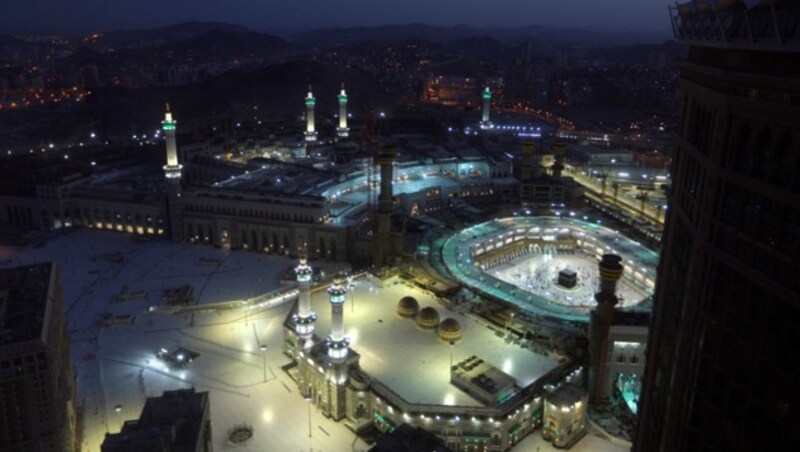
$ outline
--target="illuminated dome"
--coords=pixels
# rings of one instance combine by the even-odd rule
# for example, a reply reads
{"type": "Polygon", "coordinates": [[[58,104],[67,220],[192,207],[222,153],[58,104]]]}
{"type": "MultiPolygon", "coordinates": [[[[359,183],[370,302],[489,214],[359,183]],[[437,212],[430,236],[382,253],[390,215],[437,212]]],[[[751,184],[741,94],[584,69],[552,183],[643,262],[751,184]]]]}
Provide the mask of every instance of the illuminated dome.
{"type": "Polygon", "coordinates": [[[456,341],[462,338],[462,328],[460,324],[456,319],[452,318],[446,318],[439,324],[438,329],[438,334],[441,339],[447,341],[456,341]]]}
{"type": "Polygon", "coordinates": [[[405,296],[399,300],[397,307],[397,312],[400,316],[405,317],[412,317],[416,316],[419,311],[419,305],[418,301],[414,298],[409,296],[405,296]]]}
{"type": "Polygon", "coordinates": [[[439,322],[439,315],[437,311],[432,307],[426,307],[420,310],[416,318],[416,322],[419,327],[423,329],[433,329],[437,327],[439,322]]]}

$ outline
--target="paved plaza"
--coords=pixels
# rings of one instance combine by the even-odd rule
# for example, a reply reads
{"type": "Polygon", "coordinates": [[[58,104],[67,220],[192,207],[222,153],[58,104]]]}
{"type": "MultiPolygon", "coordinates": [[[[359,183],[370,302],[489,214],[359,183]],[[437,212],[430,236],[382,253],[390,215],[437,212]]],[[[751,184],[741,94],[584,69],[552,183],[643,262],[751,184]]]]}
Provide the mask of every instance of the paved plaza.
{"type": "MultiPolygon", "coordinates": [[[[61,268],[79,407],[84,407],[83,451],[98,452],[106,432],[118,432],[123,421],[137,418],[147,397],[158,396],[164,391],[191,387],[210,392],[210,411],[214,450],[291,451],[363,451],[369,449],[344,424],[330,421],[305,402],[281,367],[290,361],[281,351],[283,340],[282,324],[292,303],[246,311],[240,308],[190,314],[169,315],[147,313],[150,306],[160,304],[164,288],[190,284],[199,305],[250,298],[280,288],[279,276],[297,262],[287,257],[154,240],[144,241],[114,232],[78,230],[23,250],[0,246],[0,268],[54,260],[61,268]],[[201,355],[185,369],[170,369],[154,355],[161,348],[172,350],[180,346],[201,355]],[[254,437],[241,447],[227,444],[228,430],[242,423],[253,427],[254,437]],[[136,317],[132,323],[104,325],[102,318],[107,315],[136,317]]],[[[452,348],[455,361],[475,353],[512,375],[523,386],[554,366],[556,361],[505,342],[503,332],[490,330],[482,321],[445,308],[431,296],[394,279],[384,290],[363,279],[356,280],[345,307],[345,325],[354,349],[361,353],[363,369],[407,397],[433,403],[474,405],[478,403],[446,382],[451,347],[438,339],[435,332],[418,330],[411,319],[400,319],[394,312],[399,297],[412,294],[423,306],[435,306],[443,317],[457,317],[464,329],[464,338],[452,348]]],[[[316,331],[322,336],[328,335],[330,312],[324,290],[313,295],[313,305],[320,317],[316,331]]],[[[542,441],[536,432],[514,450],[531,450],[526,441],[542,441]]],[[[330,273],[336,269],[330,263],[310,262],[330,273]]]]}
{"type": "MultiPolygon", "coordinates": [[[[383,382],[411,403],[480,406],[479,402],[449,383],[451,346],[439,338],[435,330],[421,330],[412,318],[403,318],[396,314],[396,303],[404,296],[411,296],[418,300],[420,309],[430,306],[439,311],[440,319],[454,318],[462,325],[463,337],[452,348],[452,357],[454,362],[476,355],[512,376],[520,387],[526,386],[557,366],[556,360],[535,353],[507,341],[505,332],[491,329],[473,316],[466,316],[454,309],[448,309],[427,292],[407,284],[395,277],[387,281],[382,290],[366,279],[356,280],[347,296],[344,312],[346,334],[351,340],[351,347],[361,355],[360,366],[371,376],[383,382]]],[[[319,291],[312,295],[312,307],[318,315],[317,334],[324,337],[330,332],[330,306],[325,292],[319,291]]]]}

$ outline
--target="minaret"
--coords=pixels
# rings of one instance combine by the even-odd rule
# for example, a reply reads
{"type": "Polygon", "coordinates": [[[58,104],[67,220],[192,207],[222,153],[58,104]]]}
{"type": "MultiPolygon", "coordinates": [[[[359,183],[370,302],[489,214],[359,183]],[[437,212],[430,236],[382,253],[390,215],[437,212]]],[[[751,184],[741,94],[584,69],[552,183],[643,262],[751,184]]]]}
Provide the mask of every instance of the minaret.
{"type": "Polygon", "coordinates": [[[373,265],[382,266],[391,263],[393,256],[393,250],[391,238],[391,216],[393,209],[393,164],[396,152],[394,148],[390,146],[384,146],[378,152],[375,158],[375,163],[380,165],[381,175],[381,180],[379,197],[378,202],[378,215],[377,230],[373,237],[373,265]]]}
{"type": "Polygon", "coordinates": [[[522,144],[523,150],[523,160],[522,164],[524,169],[523,173],[526,179],[539,179],[544,173],[544,168],[538,160],[535,153],[536,145],[535,141],[529,138],[523,140],[522,144]]]}
{"type": "Polygon", "coordinates": [[[490,124],[490,118],[491,102],[492,94],[490,88],[487,86],[482,94],[483,105],[482,112],[482,119],[480,125],[480,127],[484,129],[489,128],[490,124]]]}
{"type": "Polygon", "coordinates": [[[177,149],[175,134],[177,121],[174,120],[168,103],[166,106],[166,111],[164,120],[162,122],[162,128],[165,134],[166,142],[166,165],[162,168],[164,168],[166,178],[169,179],[179,181],[181,174],[182,167],[179,163],[177,149]]]}
{"type": "Polygon", "coordinates": [[[313,142],[317,141],[317,133],[315,130],[315,115],[314,111],[315,107],[315,99],[313,96],[311,85],[309,85],[309,89],[305,102],[307,111],[306,112],[306,128],[305,137],[307,142],[313,142]]]}
{"type": "Polygon", "coordinates": [[[621,263],[622,257],[612,254],[604,254],[599,264],[600,282],[600,290],[595,296],[597,306],[590,312],[589,335],[589,388],[590,400],[594,403],[603,401],[603,388],[609,383],[605,381],[605,369],[609,347],[608,340],[610,327],[614,319],[614,309],[618,302],[616,294],[616,286],[623,273],[624,269],[621,263]]]}
{"type": "Polygon", "coordinates": [[[330,298],[332,323],[331,328],[331,333],[326,342],[328,349],[328,356],[333,359],[338,360],[344,359],[348,353],[349,340],[344,335],[344,312],[343,308],[347,292],[345,279],[339,274],[337,274],[328,290],[330,298]]]}
{"type": "Polygon", "coordinates": [[[182,165],[180,165],[178,157],[176,139],[176,127],[177,121],[174,120],[168,103],[167,102],[165,115],[162,125],[166,141],[166,164],[163,168],[167,184],[167,195],[165,199],[166,203],[167,219],[167,227],[168,233],[172,240],[181,241],[184,239],[184,231],[181,225],[182,209],[181,197],[182,193],[181,179],[182,173],[182,165]]]}
{"type": "Polygon", "coordinates": [[[555,177],[561,177],[563,169],[564,169],[563,160],[566,153],[566,143],[563,141],[556,141],[553,146],[555,161],[552,167],[552,175],[555,177]]]}
{"type": "Polygon", "coordinates": [[[300,251],[299,265],[295,268],[296,279],[299,287],[298,304],[298,308],[297,312],[292,318],[298,338],[303,339],[303,348],[307,348],[311,346],[317,315],[311,310],[310,297],[310,288],[313,271],[311,267],[307,264],[307,249],[304,244],[300,251]]]}
{"type": "Polygon", "coordinates": [[[337,129],[337,136],[340,138],[347,138],[349,135],[349,129],[347,123],[347,106],[348,98],[344,88],[344,83],[342,83],[341,90],[338,96],[339,108],[339,125],[337,129]]]}

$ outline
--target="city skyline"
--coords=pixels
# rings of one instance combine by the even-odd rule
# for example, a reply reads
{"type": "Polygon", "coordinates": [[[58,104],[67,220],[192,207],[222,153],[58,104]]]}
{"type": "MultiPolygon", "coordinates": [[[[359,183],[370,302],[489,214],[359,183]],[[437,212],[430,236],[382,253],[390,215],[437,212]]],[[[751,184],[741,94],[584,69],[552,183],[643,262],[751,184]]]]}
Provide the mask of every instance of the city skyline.
{"type": "Polygon", "coordinates": [[[790,427],[800,403],[796,394],[800,284],[796,278],[800,241],[800,128],[800,82],[793,72],[800,55],[800,0],[497,0],[384,1],[152,0],[0,0],[0,402],[0,441],[0,449],[122,452],[188,450],[368,451],[431,450],[438,452],[632,452],[794,450],[799,438],[790,427]]]}
{"type": "Polygon", "coordinates": [[[598,2],[583,0],[547,0],[534,3],[521,0],[507,0],[501,6],[490,2],[445,0],[433,2],[410,2],[394,0],[376,3],[363,0],[350,0],[334,3],[312,0],[276,5],[261,1],[235,0],[231,2],[216,0],[158,2],[151,0],[132,2],[95,0],[77,1],[35,0],[25,3],[2,0],[0,4],[0,26],[7,33],[75,33],[124,29],[150,28],[191,21],[215,21],[242,25],[256,30],[294,32],[320,28],[361,26],[368,27],[417,23],[448,26],[462,25],[495,28],[534,26],[621,33],[666,32],[670,29],[666,9],[669,2],[662,0],[651,2],[629,2],[621,0],[598,2]]]}

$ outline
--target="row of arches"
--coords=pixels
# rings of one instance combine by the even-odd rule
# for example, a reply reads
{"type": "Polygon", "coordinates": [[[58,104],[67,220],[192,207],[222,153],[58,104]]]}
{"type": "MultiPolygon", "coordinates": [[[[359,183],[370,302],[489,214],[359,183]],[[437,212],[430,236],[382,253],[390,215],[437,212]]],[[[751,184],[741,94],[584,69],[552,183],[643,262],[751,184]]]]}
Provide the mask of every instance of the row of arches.
{"type": "MultiPolygon", "coordinates": [[[[208,243],[220,247],[242,248],[250,250],[289,255],[294,255],[300,246],[306,242],[303,236],[296,237],[289,228],[276,228],[249,226],[239,226],[235,232],[229,231],[226,227],[220,230],[208,221],[190,221],[185,223],[185,239],[192,242],[208,243]]],[[[306,245],[310,257],[334,260],[342,258],[340,248],[337,244],[336,237],[319,234],[306,245]]]]}
{"type": "Polygon", "coordinates": [[[313,214],[292,212],[282,210],[246,208],[221,205],[198,203],[187,203],[184,207],[184,211],[198,213],[206,213],[218,215],[225,215],[234,217],[243,217],[281,221],[299,223],[316,223],[322,221],[322,217],[318,218],[313,214]]]}

